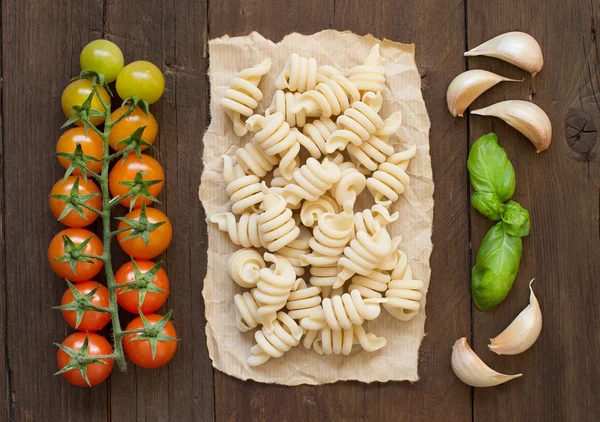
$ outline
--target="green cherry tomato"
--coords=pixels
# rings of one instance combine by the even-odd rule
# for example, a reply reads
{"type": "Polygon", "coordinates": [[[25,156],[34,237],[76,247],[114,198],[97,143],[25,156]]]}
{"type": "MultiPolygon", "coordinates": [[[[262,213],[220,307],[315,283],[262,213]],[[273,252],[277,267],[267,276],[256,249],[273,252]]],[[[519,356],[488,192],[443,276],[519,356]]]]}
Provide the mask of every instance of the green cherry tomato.
{"type": "Polygon", "coordinates": [[[122,52],[118,46],[109,40],[98,39],[87,44],[82,51],[80,57],[81,70],[91,70],[104,75],[107,83],[115,82],[117,76],[124,66],[124,57],[122,52]]]}
{"type": "Polygon", "coordinates": [[[163,74],[157,66],[147,61],[135,61],[124,67],[117,77],[116,86],[117,92],[122,99],[137,96],[151,104],[156,102],[162,95],[164,91],[164,87],[165,83],[163,74]]]}

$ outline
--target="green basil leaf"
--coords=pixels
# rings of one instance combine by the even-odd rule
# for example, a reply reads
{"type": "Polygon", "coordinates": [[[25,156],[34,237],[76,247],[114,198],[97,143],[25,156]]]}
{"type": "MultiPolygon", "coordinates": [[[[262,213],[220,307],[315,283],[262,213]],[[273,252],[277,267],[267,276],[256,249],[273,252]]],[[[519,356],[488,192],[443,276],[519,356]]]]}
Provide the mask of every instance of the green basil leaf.
{"type": "Polygon", "coordinates": [[[514,169],[503,148],[499,146],[497,136],[492,132],[477,139],[471,149],[468,159],[468,167],[471,183],[475,191],[479,192],[494,193],[499,198],[500,202],[504,202],[512,197],[515,189],[515,174],[514,169]]]}
{"type": "Polygon", "coordinates": [[[523,237],[528,235],[530,231],[530,217],[529,212],[518,203],[512,200],[505,203],[504,211],[501,216],[502,221],[505,223],[505,230],[511,235],[519,237],[523,237]]]}
{"type": "Polygon", "coordinates": [[[471,282],[472,294],[476,306],[483,311],[491,310],[504,300],[509,292],[516,277],[522,253],[522,241],[520,237],[510,235],[505,229],[505,223],[500,221],[490,229],[484,238],[476,258],[476,263],[472,271],[472,278],[471,282]]]}
{"type": "Polygon", "coordinates": [[[479,192],[475,191],[471,199],[471,202],[474,208],[482,214],[488,218],[493,221],[499,221],[504,210],[504,205],[499,199],[495,193],[483,192],[479,192]]]}

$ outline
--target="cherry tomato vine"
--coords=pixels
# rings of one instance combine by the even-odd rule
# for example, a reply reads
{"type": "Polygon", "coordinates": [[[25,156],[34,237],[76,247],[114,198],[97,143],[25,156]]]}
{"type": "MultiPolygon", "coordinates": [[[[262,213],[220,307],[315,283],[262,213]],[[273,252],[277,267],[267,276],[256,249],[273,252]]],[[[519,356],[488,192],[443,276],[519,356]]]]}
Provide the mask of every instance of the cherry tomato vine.
{"type": "Polygon", "coordinates": [[[147,260],[161,253],[167,248],[172,236],[171,224],[163,213],[150,207],[156,201],[164,182],[164,174],[157,161],[141,152],[152,147],[157,131],[156,121],[149,110],[149,104],[158,100],[164,89],[164,79],[157,67],[148,62],[138,61],[124,67],[123,55],[117,45],[105,40],[96,40],[85,46],[81,56],[82,71],[65,89],[61,103],[67,119],[62,129],[74,124],[79,127],[69,129],[60,137],[56,154],[66,170],[64,177],[55,184],[50,197],[51,210],[60,222],[70,227],[56,235],[49,247],[48,258],[53,270],[67,281],[67,289],[59,307],[67,322],[80,332],[67,337],[58,347],[58,373],[75,385],[86,386],[96,385],[108,377],[115,362],[122,371],[126,370],[126,357],[143,367],[156,367],[166,364],[174,354],[177,346],[177,334],[170,320],[172,311],[163,316],[154,313],[165,301],[169,293],[169,283],[160,262],[155,264],[147,260]],[[132,262],[123,266],[116,280],[111,258],[111,243],[115,237],[132,262]],[[122,328],[119,316],[119,301],[129,311],[140,315],[126,329],[122,328]],[[124,98],[120,108],[113,113],[110,100],[113,95],[108,83],[116,80],[117,94],[124,98]],[[112,327],[112,346],[100,335],[94,332],[103,328],[110,320],[112,327]],[[82,228],[93,223],[99,217],[102,222],[102,238],[82,228]],[[120,204],[130,210],[125,217],[112,217],[112,210],[120,204]],[[106,275],[106,287],[92,280],[103,267],[106,275]],[[116,229],[110,228],[115,219],[120,221],[116,229]],[[128,175],[123,168],[127,163],[131,169],[128,175]],[[111,171],[112,162],[117,163],[111,171]]]}

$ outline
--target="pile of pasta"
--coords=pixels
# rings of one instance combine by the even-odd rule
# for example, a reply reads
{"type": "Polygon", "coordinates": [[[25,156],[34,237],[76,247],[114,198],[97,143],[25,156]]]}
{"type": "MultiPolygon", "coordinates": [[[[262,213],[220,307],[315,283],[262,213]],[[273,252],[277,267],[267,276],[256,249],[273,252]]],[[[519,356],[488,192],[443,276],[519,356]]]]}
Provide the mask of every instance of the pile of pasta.
{"type": "Polygon", "coordinates": [[[389,235],[388,226],[399,219],[398,212],[390,213],[389,208],[403,193],[410,180],[405,170],[416,151],[414,145],[398,153],[388,139],[401,127],[402,115],[397,111],[384,118],[380,116],[385,86],[385,71],[381,61],[379,45],[375,45],[363,64],[352,67],[347,75],[332,66],[318,66],[316,59],[292,54],[275,82],[276,92],[264,115],[254,113],[264,96],[258,85],[271,68],[271,59],[241,71],[231,82],[219,103],[233,124],[234,132],[241,137],[252,131],[252,139],[231,156],[223,155],[223,175],[232,211],[210,216],[210,221],[227,234],[233,243],[242,247],[228,258],[227,271],[232,280],[247,291],[234,297],[238,330],[245,332],[255,329],[256,344],[251,348],[247,365],[258,366],[300,344],[321,354],[350,354],[354,344],[371,353],[386,346],[387,339],[365,330],[364,323],[379,317],[382,307],[395,318],[407,322],[419,311],[425,283],[413,278],[406,254],[399,249],[401,238],[389,235]],[[365,191],[372,195],[372,207],[355,211],[357,199],[365,191]]]}

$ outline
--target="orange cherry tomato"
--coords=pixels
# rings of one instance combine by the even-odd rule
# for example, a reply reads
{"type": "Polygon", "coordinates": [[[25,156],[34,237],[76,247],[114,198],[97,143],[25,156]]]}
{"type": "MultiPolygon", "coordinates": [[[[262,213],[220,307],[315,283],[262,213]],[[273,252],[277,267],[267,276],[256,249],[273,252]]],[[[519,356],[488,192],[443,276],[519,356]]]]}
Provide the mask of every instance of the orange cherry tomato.
{"type": "MultiPolygon", "coordinates": [[[[141,308],[142,313],[147,314],[152,313],[159,309],[166,301],[169,294],[169,281],[166,273],[161,267],[151,280],[147,280],[155,287],[164,291],[166,293],[152,292],[147,290],[141,308]]],[[[120,306],[131,313],[138,314],[139,296],[139,290],[133,290],[125,291],[125,287],[117,290],[117,301],[120,306]]],[[[115,280],[117,284],[127,283],[136,281],[136,276],[132,262],[127,262],[119,269],[115,275],[115,280]]],[[[151,261],[136,260],[136,263],[140,272],[145,274],[157,265],[151,261]]]]}
{"type": "MultiPolygon", "coordinates": [[[[66,179],[60,179],[54,186],[51,191],[51,195],[69,195],[76,181],[78,184],[78,192],[80,196],[100,193],[99,188],[89,178],[86,182],[81,176],[70,176],[66,179]]],[[[81,210],[85,216],[85,218],[79,215],[77,211],[73,209],[59,221],[66,226],[71,227],[78,228],[87,226],[91,224],[98,218],[98,214],[80,205],[81,210]]],[[[63,212],[67,208],[67,203],[51,196],[49,200],[49,205],[54,216],[58,219],[63,212]]],[[[102,205],[102,197],[99,195],[84,202],[86,204],[96,209],[100,210],[102,205]]]]}
{"type": "MultiPolygon", "coordinates": [[[[124,139],[129,136],[137,129],[141,127],[145,127],[141,137],[145,141],[151,144],[153,144],[157,136],[158,130],[158,125],[152,113],[146,115],[140,108],[136,108],[131,114],[123,119],[111,128],[109,143],[112,148],[117,151],[124,149],[126,145],[121,145],[117,147],[117,144],[124,139]]],[[[113,112],[111,116],[111,121],[116,121],[123,113],[129,109],[128,105],[121,110],[120,108],[113,112]]],[[[141,150],[148,148],[142,145],[141,150]]]]}
{"type": "Polygon", "coordinates": [[[50,265],[55,273],[59,276],[73,282],[77,282],[89,280],[96,276],[103,267],[103,263],[99,260],[95,259],[91,259],[92,263],[82,262],[76,262],[75,273],[71,271],[69,262],[59,262],[54,258],[60,258],[65,254],[65,250],[62,236],[65,235],[69,237],[73,243],[77,246],[84,242],[88,238],[92,236],[91,240],[83,250],[82,253],[90,255],[102,255],[103,251],[103,245],[101,240],[93,233],[87,230],[79,228],[69,228],[58,233],[52,240],[48,249],[48,258],[50,265]]]}
{"type": "MultiPolygon", "coordinates": [[[[92,81],[89,79],[80,79],[72,82],[64,89],[61,100],[62,109],[67,119],[71,118],[75,113],[73,109],[74,106],[81,106],[86,100],[92,92],[92,81]]],[[[111,100],[110,96],[105,88],[98,86],[98,91],[102,100],[106,104],[110,104],[111,100]]],[[[91,102],[90,108],[104,113],[104,109],[100,101],[96,95],[91,102]]],[[[95,126],[101,124],[104,120],[104,116],[94,116],[89,119],[91,124],[95,126]]],[[[83,121],[80,119],[74,123],[78,126],[83,126],[83,121]]]]}
{"type": "MultiPolygon", "coordinates": [[[[151,346],[149,340],[132,341],[130,340],[140,335],[138,334],[129,334],[124,336],[123,341],[124,350],[127,357],[137,365],[146,368],[156,368],[165,365],[171,360],[175,353],[177,348],[177,341],[157,341],[156,354],[153,360],[151,346]]],[[[142,319],[138,316],[127,325],[126,330],[134,330],[144,328],[142,319]]],[[[175,328],[169,320],[164,327],[162,333],[173,338],[177,338],[177,333],[175,328]]],[[[146,316],[147,320],[153,325],[163,317],[157,314],[151,314],[146,316]]]]}
{"type": "MultiPolygon", "coordinates": [[[[72,327],[78,330],[92,332],[97,331],[103,328],[110,322],[111,318],[110,314],[96,311],[85,311],[79,324],[77,327],[77,311],[73,310],[62,310],[62,314],[67,323],[72,327]]],[[[109,291],[105,286],[93,281],[86,281],[78,283],[74,286],[82,295],[86,295],[98,287],[98,289],[91,298],[90,302],[94,305],[106,308],[110,306],[109,299],[109,291]]],[[[67,289],[64,294],[61,301],[61,305],[66,305],[76,301],[71,289],[67,289]]]]}
{"type": "MultiPolygon", "coordinates": [[[[101,137],[90,128],[86,137],[84,128],[80,127],[76,127],[68,130],[61,135],[56,146],[56,152],[59,153],[63,152],[70,153],[74,152],[78,143],[80,144],[84,154],[100,160],[103,158],[103,142],[101,137]]],[[[100,173],[102,169],[102,161],[95,162],[90,161],[85,164],[92,172],[100,173]]],[[[69,166],[70,162],[67,158],[62,157],[57,157],[60,163],[66,170],[69,166]]],[[[75,169],[72,174],[76,175],[81,173],[79,169],[75,169]]]]}
{"type": "MultiPolygon", "coordinates": [[[[93,386],[101,383],[109,376],[112,370],[114,363],[113,359],[101,359],[105,364],[93,363],[87,365],[85,370],[90,384],[89,386],[93,386]]],[[[110,355],[113,351],[112,347],[105,337],[94,333],[87,333],[88,339],[88,344],[87,353],[89,356],[110,355]]],[[[75,351],[81,350],[85,341],[86,333],[77,332],[64,339],[62,345],[75,351]]],[[[88,385],[80,373],[79,369],[74,368],[63,373],[62,376],[72,384],[83,387],[87,387],[88,385]]],[[[57,356],[57,363],[60,370],[72,362],[73,358],[64,351],[59,349],[57,356]]]]}
{"type": "MultiPolygon", "coordinates": [[[[154,208],[146,208],[148,224],[164,222],[162,225],[149,233],[149,241],[147,245],[141,237],[136,237],[125,240],[126,237],[130,235],[132,231],[128,230],[117,234],[117,240],[124,252],[136,259],[151,259],[159,255],[166,250],[170,243],[172,238],[172,226],[167,216],[160,211],[154,208]]],[[[141,213],[141,209],[135,209],[124,217],[135,221],[139,221],[141,213]]],[[[121,221],[118,226],[119,230],[129,227],[128,222],[121,221]]]]}
{"type": "MultiPolygon", "coordinates": [[[[142,179],[146,181],[153,180],[160,180],[160,182],[152,185],[147,188],[149,194],[156,198],[158,197],[164,185],[164,172],[159,162],[151,156],[143,154],[140,160],[135,153],[130,153],[125,160],[118,160],[111,171],[109,177],[109,188],[112,196],[123,196],[129,192],[130,188],[120,183],[123,181],[134,181],[136,174],[142,170],[142,179]]],[[[148,198],[138,196],[134,203],[134,208],[140,208],[143,204],[150,205],[154,202],[148,198]]],[[[129,208],[131,203],[131,195],[120,201],[121,205],[129,208]]]]}

